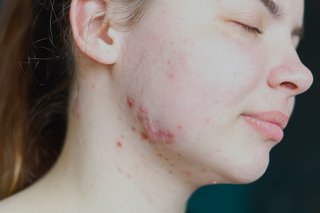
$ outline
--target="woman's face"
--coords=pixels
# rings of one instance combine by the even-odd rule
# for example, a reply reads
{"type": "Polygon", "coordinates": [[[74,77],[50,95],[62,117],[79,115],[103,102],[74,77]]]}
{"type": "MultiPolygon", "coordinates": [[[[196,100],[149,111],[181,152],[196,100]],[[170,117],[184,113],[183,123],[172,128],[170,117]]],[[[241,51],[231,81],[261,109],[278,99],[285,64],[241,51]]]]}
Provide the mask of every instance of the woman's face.
{"type": "Polygon", "coordinates": [[[127,110],[135,119],[130,124],[133,130],[142,134],[142,139],[148,140],[160,156],[165,156],[171,172],[184,175],[190,180],[198,184],[203,184],[215,181],[222,182],[250,182],[262,175],[269,162],[269,150],[283,138],[283,130],[293,109],[295,96],[307,90],[312,82],[312,74],[300,61],[295,50],[299,39],[298,28],[302,27],[303,17],[303,0],[274,0],[275,5],[269,0],[162,0],[152,2],[141,22],[133,29],[126,33],[121,56],[115,66],[119,89],[124,101],[128,102],[127,110]]]}

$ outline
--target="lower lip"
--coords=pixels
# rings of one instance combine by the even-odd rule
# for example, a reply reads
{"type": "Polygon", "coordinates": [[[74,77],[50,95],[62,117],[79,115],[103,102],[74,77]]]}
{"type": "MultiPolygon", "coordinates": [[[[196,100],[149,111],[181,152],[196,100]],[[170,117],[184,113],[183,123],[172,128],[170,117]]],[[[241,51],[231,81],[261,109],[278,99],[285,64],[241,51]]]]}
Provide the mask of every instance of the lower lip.
{"type": "Polygon", "coordinates": [[[249,116],[245,115],[243,115],[243,117],[247,122],[252,127],[263,136],[274,141],[278,143],[279,142],[281,141],[284,135],[284,133],[283,131],[278,125],[265,121],[249,116]]]}

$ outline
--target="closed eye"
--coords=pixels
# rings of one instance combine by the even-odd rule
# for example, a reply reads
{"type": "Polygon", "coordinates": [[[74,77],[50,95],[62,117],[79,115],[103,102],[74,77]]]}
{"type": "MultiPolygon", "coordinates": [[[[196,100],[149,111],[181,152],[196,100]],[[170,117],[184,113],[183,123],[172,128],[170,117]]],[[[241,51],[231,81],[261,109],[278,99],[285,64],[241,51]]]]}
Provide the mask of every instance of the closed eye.
{"type": "Polygon", "coordinates": [[[257,35],[259,34],[263,34],[262,30],[259,29],[259,28],[248,25],[237,21],[231,21],[234,23],[238,25],[247,32],[257,35]]]}

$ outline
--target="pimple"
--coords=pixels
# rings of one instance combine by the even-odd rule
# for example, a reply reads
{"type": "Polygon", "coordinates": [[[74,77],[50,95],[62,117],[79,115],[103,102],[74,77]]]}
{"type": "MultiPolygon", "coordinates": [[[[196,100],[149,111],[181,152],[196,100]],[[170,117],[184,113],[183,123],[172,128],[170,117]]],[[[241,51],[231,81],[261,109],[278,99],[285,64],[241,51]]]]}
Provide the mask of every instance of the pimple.
{"type": "Polygon", "coordinates": [[[135,101],[132,97],[128,97],[127,99],[127,103],[129,108],[134,108],[135,106],[135,101]]]}
{"type": "Polygon", "coordinates": [[[141,139],[146,141],[150,140],[149,139],[148,135],[144,132],[140,132],[141,139]]]}
{"type": "Polygon", "coordinates": [[[121,141],[117,141],[117,143],[116,143],[118,148],[122,148],[123,147],[123,143],[121,141]]]}

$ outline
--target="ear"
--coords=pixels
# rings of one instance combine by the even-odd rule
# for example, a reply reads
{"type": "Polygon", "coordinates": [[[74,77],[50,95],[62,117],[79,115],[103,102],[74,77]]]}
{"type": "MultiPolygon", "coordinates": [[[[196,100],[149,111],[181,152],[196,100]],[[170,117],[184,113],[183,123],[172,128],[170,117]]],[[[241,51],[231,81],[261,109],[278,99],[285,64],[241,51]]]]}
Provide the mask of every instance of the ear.
{"type": "Polygon", "coordinates": [[[79,48],[85,55],[98,63],[106,65],[110,65],[114,64],[117,60],[119,55],[120,47],[120,32],[116,31],[110,24],[110,20],[107,19],[107,11],[109,0],[72,0],[70,11],[70,18],[71,26],[75,42],[79,48]]]}

